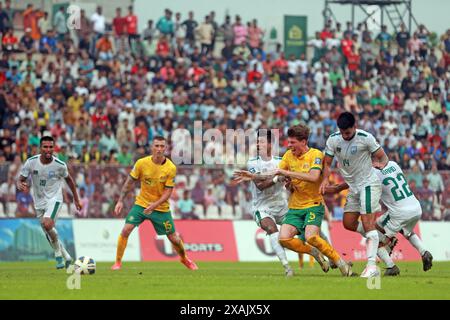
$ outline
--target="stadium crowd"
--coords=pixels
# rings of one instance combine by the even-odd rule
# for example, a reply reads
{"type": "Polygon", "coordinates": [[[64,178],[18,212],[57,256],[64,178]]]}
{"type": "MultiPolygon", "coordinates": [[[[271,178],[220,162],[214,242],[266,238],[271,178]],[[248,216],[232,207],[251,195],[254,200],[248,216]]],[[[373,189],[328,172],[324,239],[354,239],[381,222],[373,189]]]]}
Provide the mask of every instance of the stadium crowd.
{"type": "MultiPolygon", "coordinates": [[[[31,5],[23,12],[23,36],[13,29],[11,3],[7,0],[4,6],[0,4],[0,32],[3,36],[0,66],[0,197],[5,215],[10,214],[8,204],[17,200],[17,216],[31,215],[31,196],[16,191],[13,182],[23,161],[39,152],[39,138],[48,132],[55,137],[57,157],[68,163],[76,178],[86,208],[78,216],[111,217],[111,207],[118,195],[128,167],[137,159],[150,153],[149,146],[155,134],[181,141],[171,135],[175,128],[187,128],[192,134],[194,121],[202,121],[203,129],[276,128],[280,130],[281,152],[285,151],[287,127],[304,122],[311,128],[310,146],[323,150],[328,136],[336,130],[336,119],[342,111],[349,111],[358,116],[358,127],[375,135],[391,159],[407,171],[411,187],[422,203],[425,220],[450,220],[450,175],[446,172],[450,167],[450,92],[449,81],[450,49],[450,30],[438,37],[421,24],[413,33],[404,29],[389,32],[385,25],[377,35],[368,30],[366,24],[359,24],[354,30],[349,22],[345,29],[338,23],[331,21],[308,42],[313,57],[285,55],[281,44],[271,45],[256,19],[246,23],[237,15],[218,22],[213,11],[202,19],[191,12],[185,17],[166,8],[163,17],[149,21],[143,33],[138,33],[138,20],[131,6],[125,14],[118,7],[115,17],[104,17],[101,6],[89,17],[81,10],[81,29],[68,30],[63,8],[52,17],[31,5]]],[[[216,209],[231,208],[231,217],[247,218],[251,197],[248,190],[230,185],[233,166],[199,167],[180,167],[178,183],[173,201],[179,216],[186,218],[203,218],[216,209]]],[[[342,217],[344,194],[326,199],[334,218],[342,217]]]]}

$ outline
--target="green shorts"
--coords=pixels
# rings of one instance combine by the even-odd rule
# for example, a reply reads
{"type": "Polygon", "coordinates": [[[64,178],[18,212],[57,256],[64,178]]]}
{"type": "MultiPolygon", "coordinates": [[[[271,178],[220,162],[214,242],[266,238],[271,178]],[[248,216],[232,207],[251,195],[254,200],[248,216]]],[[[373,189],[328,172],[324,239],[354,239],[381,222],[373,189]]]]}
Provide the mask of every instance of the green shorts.
{"type": "Polygon", "coordinates": [[[324,205],[320,205],[312,207],[301,209],[289,209],[283,221],[283,224],[288,224],[296,227],[299,233],[299,238],[305,241],[305,229],[307,225],[314,225],[320,228],[324,217],[325,211],[324,205]]]}
{"type": "Polygon", "coordinates": [[[129,213],[126,218],[126,223],[138,226],[145,220],[150,220],[154,227],[154,228],[158,235],[167,235],[171,234],[175,232],[175,228],[173,219],[170,212],[163,212],[155,210],[150,214],[144,214],[145,208],[135,204],[129,213]]]}

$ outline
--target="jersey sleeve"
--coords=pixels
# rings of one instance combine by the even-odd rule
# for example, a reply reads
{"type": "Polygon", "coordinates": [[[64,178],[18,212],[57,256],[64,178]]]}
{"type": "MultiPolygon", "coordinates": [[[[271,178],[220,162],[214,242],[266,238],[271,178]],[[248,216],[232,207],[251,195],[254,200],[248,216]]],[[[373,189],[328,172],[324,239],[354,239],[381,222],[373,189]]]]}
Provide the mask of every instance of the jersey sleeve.
{"type": "Polygon", "coordinates": [[[334,157],[335,153],[335,139],[333,137],[329,137],[326,143],[325,154],[331,157],[334,157]]]}
{"type": "Polygon", "coordinates": [[[279,166],[280,169],[284,170],[288,170],[289,168],[288,156],[288,152],[286,152],[283,156],[278,166],[279,166]]]}
{"type": "Polygon", "coordinates": [[[323,158],[324,156],[322,152],[318,150],[316,151],[315,151],[312,158],[311,157],[310,170],[318,170],[322,171],[323,167],[323,158]]]}
{"type": "Polygon", "coordinates": [[[369,151],[373,154],[381,148],[380,144],[378,143],[373,135],[369,135],[367,139],[366,139],[369,151]]]}
{"type": "Polygon", "coordinates": [[[30,162],[31,161],[27,160],[22,167],[20,171],[20,175],[26,178],[28,178],[28,177],[30,173],[31,168],[30,166],[30,162]]]}
{"type": "Polygon", "coordinates": [[[141,164],[142,163],[138,160],[135,164],[133,168],[130,173],[130,175],[133,179],[138,180],[140,178],[141,172],[141,168],[140,170],[141,164]]]}
{"type": "Polygon", "coordinates": [[[167,179],[165,183],[165,188],[173,188],[175,185],[176,167],[172,168],[174,169],[171,169],[167,179]]]}
{"type": "Polygon", "coordinates": [[[60,169],[60,174],[63,178],[67,178],[69,175],[69,173],[67,165],[64,162],[64,166],[60,169]]]}

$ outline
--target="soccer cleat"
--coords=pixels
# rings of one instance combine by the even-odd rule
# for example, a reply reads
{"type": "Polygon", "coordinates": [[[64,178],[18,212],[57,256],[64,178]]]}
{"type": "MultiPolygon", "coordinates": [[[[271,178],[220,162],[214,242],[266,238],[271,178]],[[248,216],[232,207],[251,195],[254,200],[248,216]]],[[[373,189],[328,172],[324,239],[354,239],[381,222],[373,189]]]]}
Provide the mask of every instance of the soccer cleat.
{"type": "Polygon", "coordinates": [[[384,274],[384,276],[396,276],[400,275],[400,270],[395,264],[393,267],[389,268],[387,268],[384,274]]]}
{"type": "Polygon", "coordinates": [[[188,269],[193,270],[198,270],[198,266],[191,260],[187,257],[185,258],[180,260],[180,262],[184,264],[188,269]]]}
{"type": "Polygon", "coordinates": [[[120,270],[122,265],[122,263],[120,262],[116,262],[111,268],[111,270],[120,270]]]}
{"type": "Polygon", "coordinates": [[[376,277],[380,275],[379,271],[378,271],[376,266],[366,266],[366,267],[360,277],[365,278],[367,278],[376,277]]]}
{"type": "Polygon", "coordinates": [[[329,265],[331,269],[335,269],[339,267],[331,260],[327,260],[329,261],[329,265]]]}
{"type": "Polygon", "coordinates": [[[57,257],[55,258],[57,263],[56,265],[56,269],[61,269],[65,268],[65,263],[64,265],[63,258],[61,257],[57,257]]]}
{"type": "Polygon", "coordinates": [[[285,266],[285,273],[286,277],[292,277],[294,276],[294,272],[292,268],[289,267],[291,266],[287,266],[286,268],[285,266]]]}
{"type": "Polygon", "coordinates": [[[314,257],[321,267],[324,272],[326,273],[328,272],[330,267],[328,262],[320,252],[319,253],[318,255],[314,257]]]}
{"type": "Polygon", "coordinates": [[[433,257],[430,252],[427,251],[426,250],[422,256],[423,268],[424,272],[425,271],[431,270],[433,257]]]}
{"type": "Polygon", "coordinates": [[[387,246],[389,254],[390,255],[392,255],[394,249],[398,242],[398,239],[396,237],[392,237],[394,238],[391,238],[389,244],[387,246]]]}
{"type": "Polygon", "coordinates": [[[68,269],[72,263],[73,262],[71,258],[69,260],[68,258],[65,262],[65,268],[68,269]]]}
{"type": "Polygon", "coordinates": [[[346,262],[342,260],[335,266],[340,270],[342,276],[347,277],[352,277],[357,276],[357,274],[353,272],[352,268],[353,264],[352,262],[346,262]]]}

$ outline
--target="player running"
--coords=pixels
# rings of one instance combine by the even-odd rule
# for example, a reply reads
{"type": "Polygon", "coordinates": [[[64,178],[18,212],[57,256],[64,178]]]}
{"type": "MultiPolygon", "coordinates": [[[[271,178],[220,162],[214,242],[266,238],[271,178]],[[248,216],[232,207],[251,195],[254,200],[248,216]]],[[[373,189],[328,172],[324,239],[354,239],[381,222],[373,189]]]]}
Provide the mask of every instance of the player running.
{"type": "Polygon", "coordinates": [[[169,199],[172,193],[174,185],[174,180],[176,173],[176,166],[164,155],[167,148],[167,143],[165,138],[161,136],[156,136],[153,141],[152,146],[152,155],[138,160],[135,164],[124,185],[114,211],[115,215],[119,215],[123,207],[123,200],[134,187],[135,181],[139,180],[141,183],[141,190],[137,197],[134,205],[126,218],[125,224],[119,236],[115,263],[110,269],[117,270],[121,269],[123,256],[127,245],[128,238],[132,231],[147,219],[152,223],[158,235],[166,235],[174,247],[180,257],[180,261],[188,268],[192,270],[197,270],[198,268],[194,262],[188,258],[182,241],[179,234],[176,232],[173,219],[170,212],[169,199]]]}
{"type": "MultiPolygon", "coordinates": [[[[270,177],[265,180],[255,181],[251,184],[252,200],[252,214],[258,226],[262,228],[269,235],[272,248],[285,269],[286,276],[291,277],[294,273],[288,262],[284,248],[279,244],[279,233],[277,225],[281,224],[288,210],[288,206],[283,189],[282,181],[274,182],[272,177],[270,177]]],[[[271,142],[272,136],[270,130],[258,130],[257,147],[258,157],[248,160],[247,167],[248,171],[255,174],[265,173],[276,170],[282,158],[272,155],[272,146],[271,142]]]]}
{"type": "MultiPolygon", "coordinates": [[[[385,244],[396,242],[396,235],[399,231],[421,255],[423,264],[423,271],[431,270],[433,258],[431,254],[425,247],[421,239],[413,231],[422,214],[420,203],[410,189],[407,181],[399,165],[395,161],[390,161],[383,167],[378,164],[373,164],[379,168],[373,170],[381,181],[382,187],[381,201],[388,209],[384,214],[377,219],[377,228],[382,234],[380,238],[380,243],[385,244]]],[[[389,254],[379,250],[378,254],[385,263],[387,267],[384,276],[395,276],[400,274],[400,270],[395,264],[389,254]]],[[[339,192],[348,188],[348,184],[343,183],[329,188],[332,193],[339,192]]]]}
{"type": "Polygon", "coordinates": [[[380,201],[381,193],[381,184],[376,174],[372,170],[372,157],[376,162],[384,165],[388,162],[388,158],[384,151],[371,134],[360,129],[356,129],[354,116],[348,112],[344,112],[338,117],[337,124],[339,131],[331,135],[326,143],[323,172],[323,180],[319,191],[324,194],[329,183],[330,169],[333,158],[337,158],[339,171],[350,189],[344,209],[343,225],[346,229],[358,232],[367,238],[366,252],[367,256],[367,266],[360,276],[364,278],[379,276],[376,266],[376,259],[379,240],[376,224],[376,213],[381,211],[380,201]],[[362,223],[357,223],[360,215],[362,223]]]}
{"type": "Polygon", "coordinates": [[[68,268],[72,261],[70,254],[68,253],[59,239],[55,224],[59,212],[63,203],[63,198],[62,189],[65,179],[74,197],[74,203],[77,210],[81,210],[82,207],[73,178],[70,175],[66,164],[53,156],[54,144],[54,139],[49,136],[43,136],[40,140],[40,154],[33,156],[26,160],[21,170],[17,184],[17,188],[21,191],[27,191],[29,188],[27,181],[31,174],[32,189],[32,193],[37,216],[40,220],[41,226],[48,240],[54,251],[57,269],[68,268]]]}

